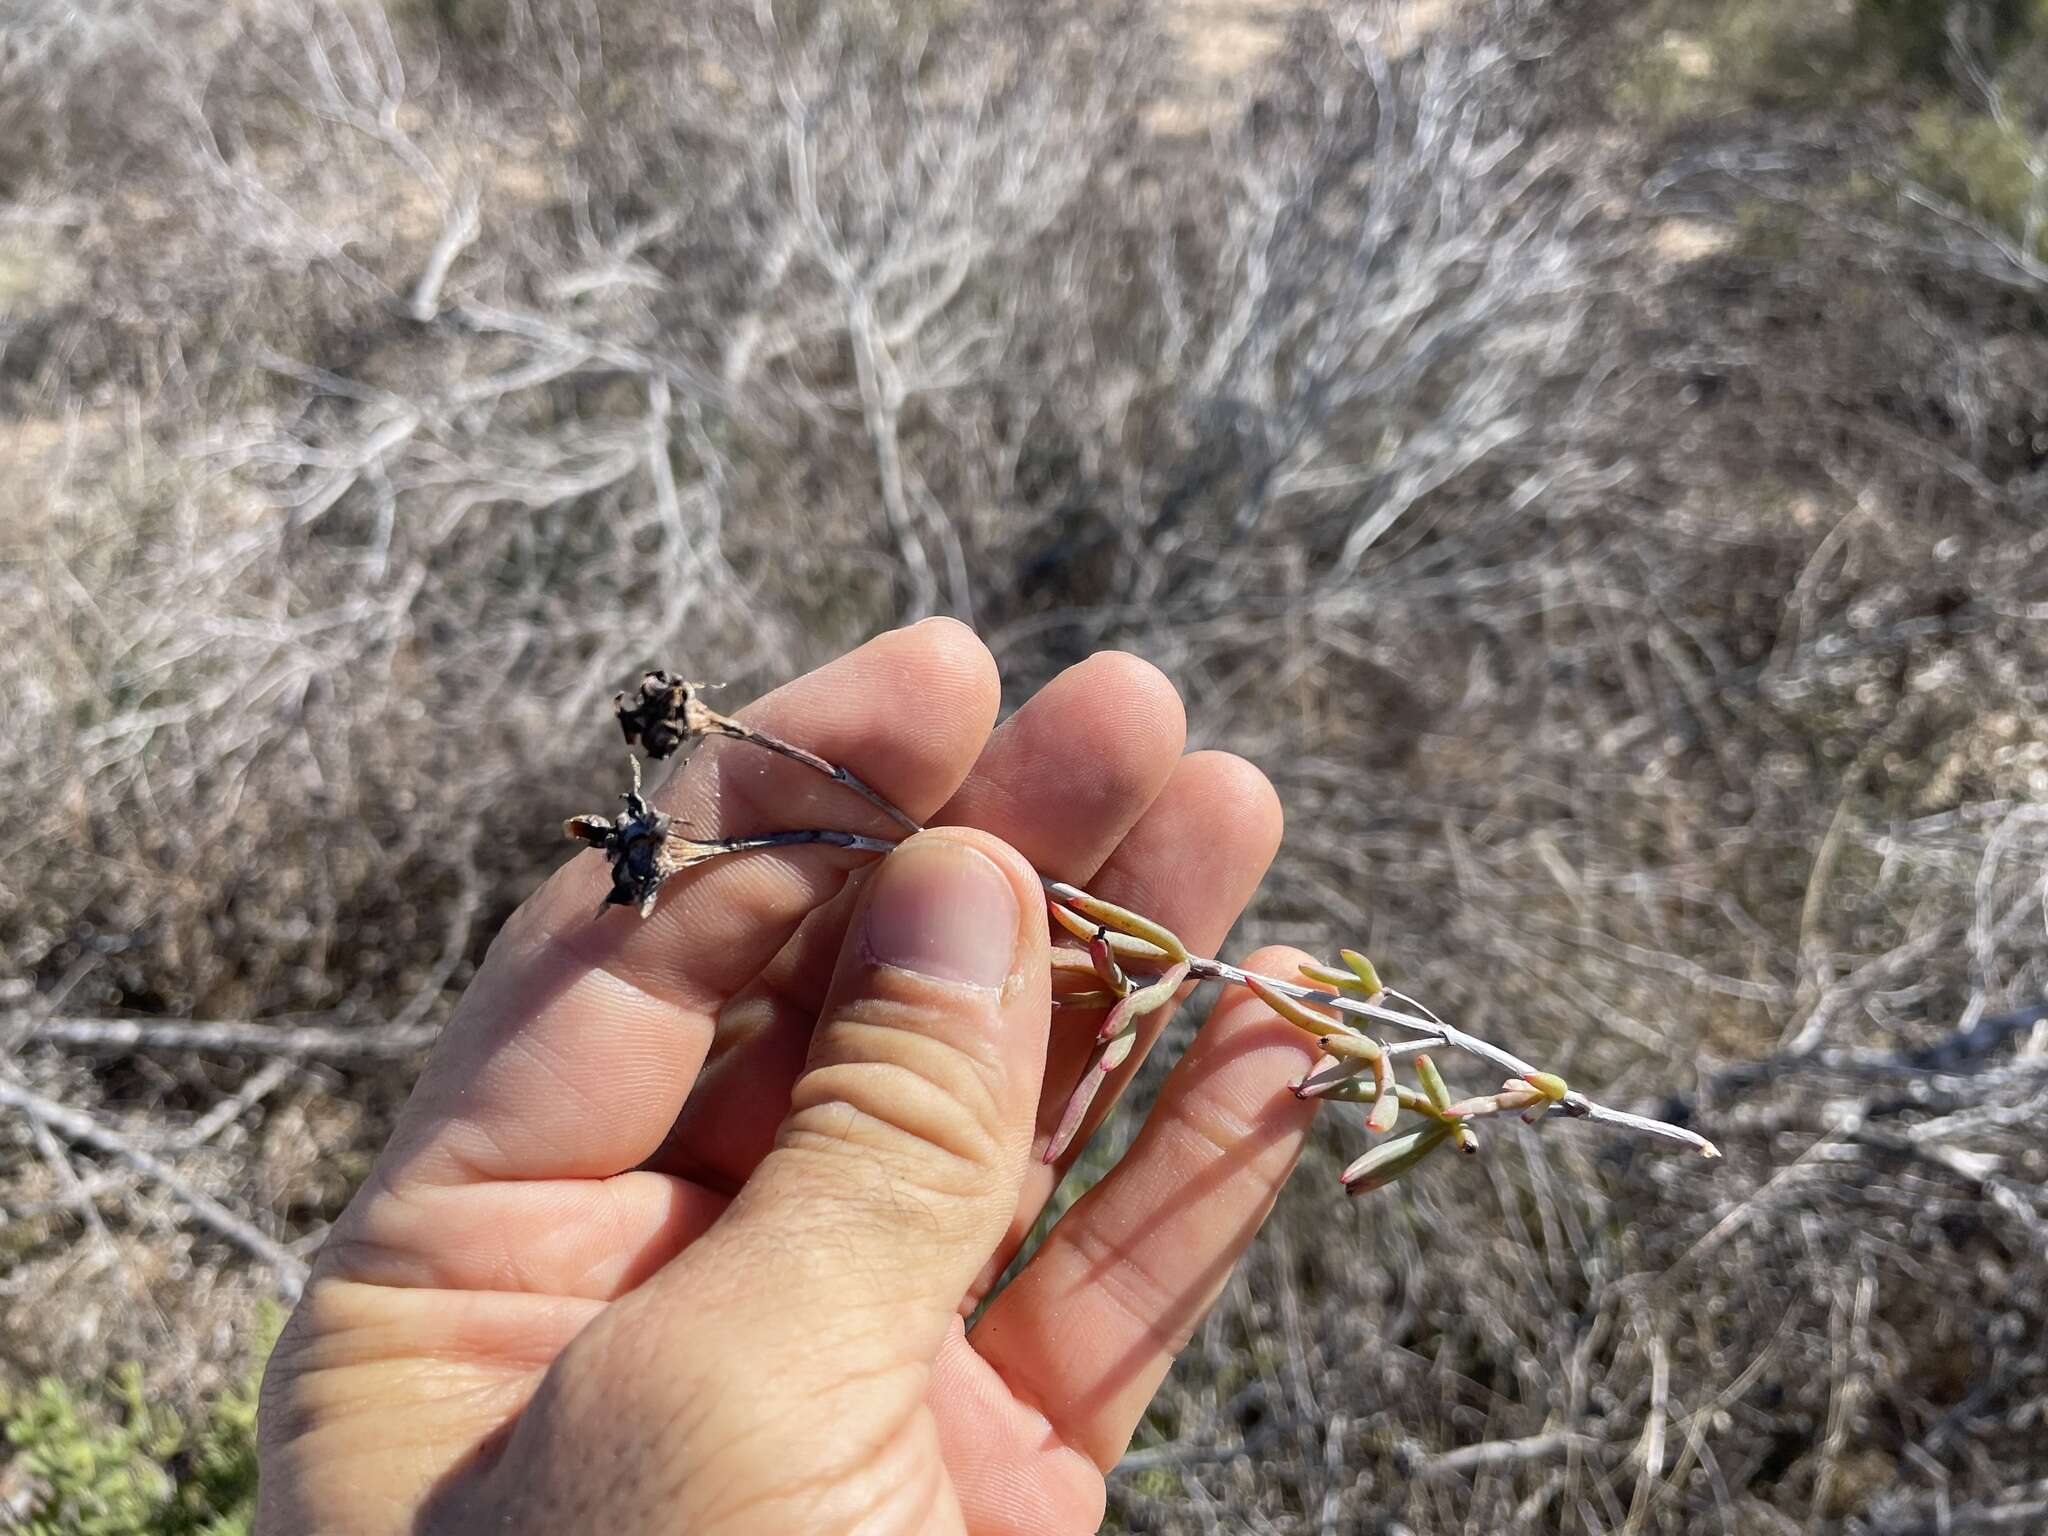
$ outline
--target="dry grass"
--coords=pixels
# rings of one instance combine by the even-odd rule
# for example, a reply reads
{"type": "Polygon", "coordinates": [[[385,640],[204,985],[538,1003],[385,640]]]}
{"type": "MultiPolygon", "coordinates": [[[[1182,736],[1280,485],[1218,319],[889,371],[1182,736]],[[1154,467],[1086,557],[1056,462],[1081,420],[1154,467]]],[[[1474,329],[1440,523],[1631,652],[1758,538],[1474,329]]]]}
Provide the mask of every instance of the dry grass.
{"type": "MultiPolygon", "coordinates": [[[[745,4],[171,5],[100,1],[33,12],[0,51],[0,775],[14,813],[0,858],[5,1080],[84,1116],[302,1256],[365,1168],[417,1057],[503,916],[555,859],[559,815],[611,775],[600,702],[648,660],[677,658],[746,692],[919,611],[963,612],[991,638],[1014,698],[1097,645],[1138,649],[1183,684],[1198,739],[1257,757],[1290,807],[1289,847],[1239,940],[1364,941],[1400,985],[1626,1103],[1695,1116],[1731,1154],[1719,1168],[1572,1133],[1495,1136],[1493,1154],[1347,1207],[1330,1182],[1362,1133],[1339,1112],[1112,1485],[1128,1530],[1889,1531],[2022,1528],[2048,1474],[2048,1156],[2048,928],[2048,297],[1959,254],[1964,236],[1847,206],[1810,122],[1751,115],[1638,151],[1581,90],[1573,12],[1504,4],[1388,60],[1335,14],[1309,18],[1199,139],[1148,131],[1177,97],[1154,15],[1123,7],[789,6],[773,43],[745,4]]],[[[0,1141],[0,1357],[22,1372],[140,1353],[202,1385],[277,1272],[132,1161],[19,1115],[0,1141]]],[[[1823,141],[1882,165],[1868,125],[1823,141]]]]}

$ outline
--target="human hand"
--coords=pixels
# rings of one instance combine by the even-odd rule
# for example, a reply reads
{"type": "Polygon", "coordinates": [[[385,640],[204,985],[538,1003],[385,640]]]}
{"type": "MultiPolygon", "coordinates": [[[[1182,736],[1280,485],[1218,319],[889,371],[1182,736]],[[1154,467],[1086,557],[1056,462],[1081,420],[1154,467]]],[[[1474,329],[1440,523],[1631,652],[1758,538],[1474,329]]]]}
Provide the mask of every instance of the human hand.
{"type": "MultiPolygon", "coordinates": [[[[1106,654],[1068,670],[992,734],[999,695],[993,660],[964,627],[937,621],[884,636],[760,700],[740,717],[824,753],[933,826],[884,859],[814,847],[734,857],[673,877],[649,920],[590,917],[610,880],[594,852],[560,870],[507,924],[450,1024],[378,1165],[331,1235],[264,1378],[260,1531],[265,1535],[505,1532],[1054,1533],[1097,1528],[1108,1469],[1290,1171],[1314,1106],[1280,1090],[1312,1062],[1314,1043],[1239,988],[1226,990],[1121,1162],[1056,1224],[1033,1258],[966,1329],[1065,1171],[1037,1159],[1091,1053],[1094,1017],[1049,1017],[1046,918],[1034,868],[1143,910],[1211,954],[1258,883],[1280,840],[1280,808],[1262,774],[1224,753],[1183,754],[1180,701],[1155,669],[1106,654]]],[[[816,825],[893,834],[877,812],[796,764],[717,743],[700,750],[653,799],[693,827],[738,833],[816,825]]],[[[1095,1104],[1092,1128],[1136,1069],[1142,1047],[1095,1104]]],[[[1305,957],[1285,949],[1254,963],[1286,975],[1305,957]]]]}

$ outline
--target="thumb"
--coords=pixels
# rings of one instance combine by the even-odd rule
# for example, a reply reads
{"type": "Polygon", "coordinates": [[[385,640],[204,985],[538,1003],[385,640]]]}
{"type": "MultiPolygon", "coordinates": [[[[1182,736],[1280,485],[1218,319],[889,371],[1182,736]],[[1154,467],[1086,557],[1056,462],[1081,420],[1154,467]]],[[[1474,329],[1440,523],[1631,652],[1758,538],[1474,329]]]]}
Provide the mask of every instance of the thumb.
{"type": "Polygon", "coordinates": [[[993,837],[963,828],[918,833],[886,857],[867,882],[777,1142],[720,1222],[717,1247],[754,1259],[773,1253],[774,1292],[786,1306],[815,1284],[841,1317],[885,1318],[895,1347],[928,1359],[1013,1217],[1028,1158],[1044,1066],[1050,997],[1047,927],[1041,883],[1024,857],[993,837]]]}

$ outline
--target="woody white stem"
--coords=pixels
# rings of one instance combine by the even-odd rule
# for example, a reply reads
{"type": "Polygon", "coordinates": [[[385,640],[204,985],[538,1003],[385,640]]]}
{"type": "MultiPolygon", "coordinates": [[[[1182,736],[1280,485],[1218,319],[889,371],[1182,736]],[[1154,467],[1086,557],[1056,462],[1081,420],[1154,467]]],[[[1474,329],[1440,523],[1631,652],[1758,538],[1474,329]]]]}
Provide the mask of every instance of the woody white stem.
{"type": "MultiPolygon", "coordinates": [[[[1216,959],[1188,955],[1190,976],[1242,984],[1253,979],[1277,992],[1343,1015],[1395,1025],[1412,1032],[1416,1038],[1392,1043],[1385,1048],[1403,1056],[1441,1045],[1473,1055],[1519,1077],[1539,1069],[1507,1050],[1433,1017],[1429,1018],[1290,980],[1261,975],[1216,959]]],[[[756,729],[713,715],[714,729],[729,738],[762,747],[813,769],[852,791],[913,833],[923,829],[921,824],[851,772],[811,752],[756,729]]],[[[1711,1140],[1683,1127],[1601,1105],[1574,1090],[1550,1107],[1550,1115],[1605,1124],[1688,1145],[1709,1158],[1721,1155],[1711,1140]]],[[[883,854],[898,846],[893,840],[857,835],[807,831],[731,840],[726,852],[812,842],[883,854]]],[[[1049,898],[1062,903],[1094,900],[1078,887],[1040,875],[1049,898]]]]}

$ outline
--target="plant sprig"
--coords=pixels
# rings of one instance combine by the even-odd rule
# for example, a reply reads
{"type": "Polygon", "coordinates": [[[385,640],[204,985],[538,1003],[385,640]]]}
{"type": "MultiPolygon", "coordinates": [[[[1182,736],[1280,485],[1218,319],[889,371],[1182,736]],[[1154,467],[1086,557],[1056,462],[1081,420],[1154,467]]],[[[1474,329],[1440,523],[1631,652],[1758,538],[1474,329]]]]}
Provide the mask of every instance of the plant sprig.
{"type": "MultiPolygon", "coordinates": [[[[1710,1158],[1720,1156],[1712,1141],[1685,1127],[1604,1106],[1518,1055],[1451,1025],[1418,1001],[1384,985],[1370,959],[1355,950],[1340,951],[1341,965],[1309,964],[1297,980],[1267,976],[1191,952],[1170,928],[1066,882],[1041,876],[1052,920],[1084,947],[1054,950],[1054,976],[1089,984],[1054,996],[1055,1007],[1105,1008],[1093,1056],[1042,1156],[1052,1163],[1074,1142],[1104,1084],[1131,1057],[1141,1020],[1171,1003],[1186,984],[1211,979],[1245,985],[1282,1018],[1316,1037],[1323,1054],[1293,1090],[1301,1097],[1369,1104],[1367,1130],[1386,1137],[1345,1170],[1345,1189],[1357,1195],[1392,1183],[1445,1145],[1476,1153],[1475,1120],[1518,1111],[1527,1122],[1553,1118],[1584,1120],[1684,1144],[1710,1158]],[[1478,1058],[1510,1074],[1497,1093],[1454,1099],[1429,1051],[1449,1048],[1478,1058]],[[1396,1081],[1395,1062],[1410,1056],[1419,1088],[1396,1081]],[[1423,1123],[1399,1136],[1390,1136],[1403,1109],[1423,1123]],[[1405,1039],[1381,1040],[1367,1030],[1376,1024],[1407,1031],[1405,1039]]],[[[639,761],[635,758],[623,816],[578,815],[566,823],[566,835],[605,851],[614,880],[603,906],[626,905],[647,916],[669,876],[723,856],[811,843],[885,855],[898,841],[833,829],[801,829],[732,838],[692,838],[642,797],[639,761]]],[[[659,760],[705,737],[719,737],[773,752],[833,780],[913,834],[919,822],[843,766],[712,709],[701,697],[703,686],[658,669],[645,674],[636,692],[618,694],[613,710],[627,740],[659,760]]]]}

